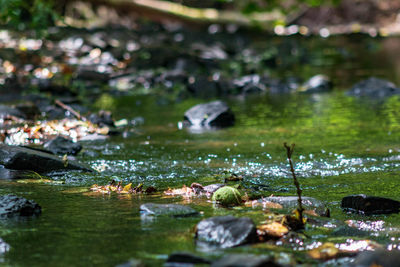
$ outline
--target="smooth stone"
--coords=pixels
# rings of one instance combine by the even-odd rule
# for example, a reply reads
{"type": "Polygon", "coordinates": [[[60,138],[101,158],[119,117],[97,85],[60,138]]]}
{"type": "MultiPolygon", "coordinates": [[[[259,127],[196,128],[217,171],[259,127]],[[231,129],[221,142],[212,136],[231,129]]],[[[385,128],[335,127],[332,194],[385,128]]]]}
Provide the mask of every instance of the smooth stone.
{"type": "Polygon", "coordinates": [[[208,260],[198,256],[194,255],[190,253],[184,252],[176,252],[169,255],[169,256],[166,262],[166,266],[172,266],[175,264],[173,263],[182,264],[208,264],[212,263],[208,260]]]}
{"type": "Polygon", "coordinates": [[[219,189],[227,185],[223,184],[209,184],[211,185],[204,186],[203,189],[206,193],[212,194],[218,190],[219,189]]]}
{"type": "Polygon", "coordinates": [[[28,216],[39,215],[41,212],[41,208],[37,203],[32,200],[28,200],[24,198],[16,196],[17,195],[8,194],[10,195],[4,195],[0,196],[0,217],[24,216],[28,216]]]}
{"type": "Polygon", "coordinates": [[[54,155],[31,149],[25,147],[11,146],[3,144],[0,144],[0,165],[4,165],[3,166],[8,169],[19,170],[29,170],[41,173],[49,172],[59,170],[81,170],[90,172],[94,170],[82,164],[78,163],[74,161],[68,160],[68,164],[65,164],[62,158],[58,157],[54,155]]]}
{"type": "Polygon", "coordinates": [[[262,267],[266,266],[271,267],[278,267],[283,266],[273,261],[275,260],[270,256],[262,255],[240,254],[231,254],[223,256],[220,260],[214,261],[211,265],[211,267],[262,267]]]}
{"type": "Polygon", "coordinates": [[[57,136],[56,138],[49,141],[44,144],[44,148],[48,149],[50,151],[55,154],[62,155],[66,155],[64,154],[71,155],[77,155],[82,149],[82,145],[81,145],[61,136],[57,136]]]}
{"type": "Polygon", "coordinates": [[[199,104],[193,107],[186,111],[184,117],[185,123],[195,128],[218,128],[232,126],[234,123],[235,118],[234,115],[230,109],[227,104],[221,101],[215,101],[203,104],[199,104]]]}
{"type": "Polygon", "coordinates": [[[320,74],[312,77],[308,80],[301,86],[299,91],[305,93],[318,93],[330,91],[332,88],[332,83],[328,76],[320,74]]]}
{"type": "Polygon", "coordinates": [[[379,98],[388,97],[394,95],[400,94],[400,89],[393,83],[389,81],[373,77],[364,80],[359,82],[354,85],[347,93],[348,95],[353,96],[364,97],[379,98]]]}
{"type": "Polygon", "coordinates": [[[104,126],[115,127],[114,122],[114,121],[112,118],[112,113],[109,111],[100,110],[96,115],[95,113],[91,114],[88,118],[89,121],[100,126],[104,126]]]}
{"type": "Polygon", "coordinates": [[[341,202],[341,208],[347,211],[359,213],[366,215],[376,215],[383,214],[398,213],[400,210],[400,202],[398,201],[387,198],[371,196],[367,196],[363,194],[358,195],[352,195],[344,197],[341,202]]]}
{"type": "Polygon", "coordinates": [[[248,244],[255,243],[258,238],[255,224],[250,218],[244,217],[239,218],[231,216],[220,216],[204,219],[197,224],[196,231],[197,245],[202,247],[209,248],[217,247],[224,248],[228,248],[248,244]]]}
{"type": "Polygon", "coordinates": [[[164,216],[181,217],[194,216],[199,214],[198,211],[197,211],[192,208],[191,207],[177,204],[163,204],[147,203],[141,205],[140,208],[141,213],[145,215],[158,216],[164,216]]]}
{"type": "Polygon", "coordinates": [[[354,261],[353,262],[350,266],[355,267],[369,267],[373,266],[386,267],[399,267],[400,265],[400,251],[398,250],[390,250],[392,251],[382,249],[378,249],[374,251],[364,251],[358,254],[354,261]]]}
{"type": "MultiPolygon", "coordinates": [[[[283,208],[288,209],[294,209],[298,207],[298,197],[296,196],[275,196],[271,197],[265,197],[257,201],[262,202],[270,202],[277,203],[283,206],[283,208]]],[[[307,210],[314,210],[317,214],[321,216],[325,216],[326,214],[327,208],[325,204],[321,201],[311,197],[308,197],[302,196],[302,204],[304,209],[307,210]]]]}

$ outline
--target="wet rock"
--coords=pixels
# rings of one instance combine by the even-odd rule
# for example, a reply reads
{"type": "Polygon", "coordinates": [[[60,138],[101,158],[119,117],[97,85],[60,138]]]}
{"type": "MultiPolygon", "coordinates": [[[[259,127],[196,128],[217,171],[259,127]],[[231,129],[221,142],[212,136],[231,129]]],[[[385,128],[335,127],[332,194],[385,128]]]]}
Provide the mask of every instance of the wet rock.
{"type": "Polygon", "coordinates": [[[91,122],[100,126],[106,126],[115,127],[114,122],[114,121],[112,118],[112,113],[109,111],[100,110],[97,114],[91,114],[88,118],[91,122]]]}
{"type": "Polygon", "coordinates": [[[0,119],[1,119],[12,116],[13,117],[15,117],[25,119],[26,117],[21,111],[15,108],[10,107],[5,105],[0,105],[0,119]]]}
{"type": "Polygon", "coordinates": [[[356,237],[366,237],[370,235],[371,234],[367,231],[364,231],[356,228],[345,225],[346,226],[341,226],[336,228],[332,231],[332,235],[335,236],[356,237]]]}
{"type": "Polygon", "coordinates": [[[196,236],[198,245],[203,247],[210,248],[215,247],[226,248],[238,246],[253,243],[257,241],[256,227],[253,221],[249,218],[244,217],[238,218],[231,216],[220,216],[218,217],[213,217],[202,220],[197,225],[196,236]]]}
{"type": "Polygon", "coordinates": [[[28,216],[39,215],[41,212],[41,208],[37,203],[32,200],[28,200],[24,198],[16,196],[17,195],[8,194],[10,195],[6,195],[0,196],[0,217],[24,216],[28,216]]]}
{"type": "Polygon", "coordinates": [[[264,266],[277,267],[282,266],[274,261],[273,257],[264,255],[239,254],[229,254],[216,261],[214,261],[211,265],[211,267],[260,267],[264,266]]]}
{"type": "MultiPolygon", "coordinates": [[[[257,201],[262,202],[269,202],[281,204],[283,208],[288,209],[294,209],[298,207],[298,197],[296,196],[276,196],[272,197],[266,197],[259,200],[257,201]]],[[[323,202],[314,198],[310,197],[302,197],[302,204],[305,210],[310,210],[315,211],[318,215],[323,216],[327,215],[326,214],[327,208],[323,202]]]]}
{"type": "Polygon", "coordinates": [[[96,81],[102,83],[106,82],[110,79],[110,75],[108,73],[100,72],[90,69],[82,68],[77,71],[76,79],[83,80],[96,81]]]}
{"type": "Polygon", "coordinates": [[[359,195],[352,195],[344,197],[341,202],[341,208],[347,211],[359,213],[366,215],[374,215],[383,214],[398,213],[400,210],[400,202],[395,200],[390,199],[381,197],[368,196],[361,194],[359,195]]]}
{"type": "Polygon", "coordinates": [[[5,166],[0,165],[0,180],[5,179],[22,179],[29,175],[29,171],[14,170],[10,170],[3,167],[5,166]]]}
{"type": "Polygon", "coordinates": [[[39,173],[43,173],[58,170],[74,170],[93,171],[91,168],[79,163],[72,161],[64,162],[63,159],[58,157],[54,155],[31,149],[25,147],[9,146],[4,144],[0,144],[0,165],[4,165],[3,166],[8,169],[19,170],[29,170],[34,171],[39,173]]]}
{"type": "Polygon", "coordinates": [[[166,266],[173,266],[176,264],[209,264],[212,263],[208,260],[192,254],[191,253],[183,252],[175,252],[169,256],[166,262],[166,266]]]}
{"type": "Polygon", "coordinates": [[[364,97],[379,98],[388,97],[394,95],[400,94],[400,89],[393,83],[386,80],[381,79],[373,77],[362,81],[361,81],[354,85],[347,93],[347,94],[351,96],[364,97]]]}
{"type": "Polygon", "coordinates": [[[234,80],[233,84],[240,90],[242,94],[249,94],[262,93],[266,92],[266,86],[262,83],[261,78],[259,75],[255,74],[251,75],[247,75],[240,78],[234,80]]]}
{"type": "Polygon", "coordinates": [[[312,77],[308,80],[300,87],[299,91],[305,93],[318,93],[330,91],[332,88],[332,83],[330,79],[325,75],[323,75],[319,74],[321,75],[316,75],[312,77]]]}
{"type": "Polygon", "coordinates": [[[24,117],[30,120],[32,120],[39,116],[40,115],[40,111],[38,107],[34,104],[30,103],[23,103],[25,104],[20,104],[16,106],[16,109],[20,111],[23,115],[24,113],[24,117]]]}
{"type": "Polygon", "coordinates": [[[211,128],[216,127],[216,128],[232,126],[235,120],[234,115],[230,109],[227,104],[221,101],[214,101],[204,104],[199,104],[193,107],[186,111],[184,116],[185,124],[187,124],[194,128],[211,128]]]}
{"type": "Polygon", "coordinates": [[[148,203],[140,205],[140,209],[141,213],[145,215],[158,216],[164,216],[181,217],[194,216],[199,214],[197,211],[192,208],[191,207],[177,204],[163,204],[148,203]]]}
{"type": "Polygon", "coordinates": [[[44,144],[44,147],[53,153],[59,155],[66,155],[64,154],[71,155],[76,155],[82,150],[82,146],[81,145],[61,136],[57,136],[56,138],[49,141],[44,144]]]}
{"type": "Polygon", "coordinates": [[[219,189],[225,186],[225,184],[209,184],[211,185],[204,186],[203,189],[206,193],[212,194],[218,190],[219,189]]]}
{"type": "Polygon", "coordinates": [[[0,255],[5,253],[9,251],[10,249],[10,248],[9,244],[5,242],[1,237],[0,240],[0,255]]]}
{"type": "Polygon", "coordinates": [[[374,266],[387,267],[391,267],[400,266],[400,251],[398,250],[390,250],[392,251],[382,249],[378,249],[374,251],[364,251],[358,254],[354,261],[353,262],[350,266],[357,267],[369,267],[374,266]]]}

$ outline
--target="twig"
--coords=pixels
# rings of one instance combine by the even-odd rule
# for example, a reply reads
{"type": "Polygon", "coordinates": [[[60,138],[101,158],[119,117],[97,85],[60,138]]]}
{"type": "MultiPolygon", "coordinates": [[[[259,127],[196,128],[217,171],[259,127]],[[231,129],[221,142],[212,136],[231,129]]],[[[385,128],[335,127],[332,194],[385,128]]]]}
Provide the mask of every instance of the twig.
{"type": "Polygon", "coordinates": [[[71,113],[80,120],[84,121],[88,120],[83,116],[81,116],[79,112],[76,111],[71,107],[58,100],[55,100],[55,104],[56,104],[66,110],[70,112],[71,113]]]}
{"type": "Polygon", "coordinates": [[[290,170],[292,174],[295,186],[296,186],[298,198],[298,203],[299,219],[301,224],[303,224],[303,213],[304,209],[302,205],[302,199],[301,197],[302,191],[300,187],[300,185],[295,174],[295,173],[291,157],[294,150],[295,144],[293,144],[290,146],[289,147],[285,141],[284,146],[287,152],[287,156],[290,166],[290,170]]]}

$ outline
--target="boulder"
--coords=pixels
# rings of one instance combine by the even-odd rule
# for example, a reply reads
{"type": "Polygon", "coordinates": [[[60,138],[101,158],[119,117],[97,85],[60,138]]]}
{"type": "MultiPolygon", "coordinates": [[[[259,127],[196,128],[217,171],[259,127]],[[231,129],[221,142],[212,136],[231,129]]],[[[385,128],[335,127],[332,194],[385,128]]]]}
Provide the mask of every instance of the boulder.
{"type": "Polygon", "coordinates": [[[183,252],[175,252],[169,256],[166,262],[166,266],[172,266],[182,264],[209,264],[212,263],[208,260],[192,254],[191,253],[183,252]]]}
{"type": "Polygon", "coordinates": [[[308,80],[301,86],[299,91],[305,93],[318,93],[330,91],[332,88],[332,83],[330,79],[326,75],[322,75],[320,74],[321,75],[316,75],[312,77],[308,80]]]}
{"type": "Polygon", "coordinates": [[[366,215],[376,215],[383,214],[398,213],[400,210],[400,202],[395,200],[390,199],[381,197],[369,196],[362,194],[359,195],[352,195],[344,197],[341,202],[341,208],[347,211],[359,213],[366,215]]]}
{"type": "Polygon", "coordinates": [[[82,164],[69,160],[66,162],[61,158],[51,154],[24,147],[12,146],[0,144],[0,165],[4,165],[3,166],[8,169],[19,170],[29,170],[34,171],[40,173],[44,173],[52,171],[61,170],[74,170],[93,171],[91,168],[82,164]]]}
{"type": "Polygon", "coordinates": [[[245,267],[264,267],[262,266],[277,267],[282,266],[281,264],[275,263],[273,257],[265,255],[238,254],[230,254],[224,256],[220,259],[215,261],[211,264],[211,267],[238,267],[236,266],[245,267]]]}
{"type": "Polygon", "coordinates": [[[218,128],[232,126],[234,123],[235,118],[233,113],[227,105],[227,104],[221,101],[215,101],[203,104],[199,104],[191,108],[185,112],[184,119],[185,123],[195,128],[218,128]]]}
{"type": "Polygon", "coordinates": [[[398,250],[390,250],[392,251],[382,249],[378,249],[374,251],[364,251],[358,254],[354,261],[353,262],[350,266],[357,267],[369,267],[373,266],[388,267],[393,267],[400,266],[400,251],[398,250]]]}
{"type": "Polygon", "coordinates": [[[71,155],[76,155],[82,150],[82,146],[81,145],[61,136],[57,136],[56,138],[49,141],[44,144],[44,148],[45,148],[55,154],[62,155],[66,155],[64,154],[71,155]]]}
{"type": "Polygon", "coordinates": [[[11,116],[24,119],[26,118],[25,114],[24,114],[19,110],[15,108],[10,107],[5,105],[0,105],[0,119],[2,119],[11,116]]]}
{"type": "Polygon", "coordinates": [[[158,216],[164,216],[181,217],[194,216],[199,214],[198,211],[197,211],[192,208],[191,207],[177,204],[163,204],[147,203],[141,205],[140,208],[141,213],[145,215],[158,216]]]}
{"type": "Polygon", "coordinates": [[[364,97],[379,98],[388,97],[393,95],[400,94],[400,89],[396,85],[389,81],[373,77],[362,81],[361,81],[354,85],[347,93],[347,94],[351,96],[364,97]]]}
{"type": "MultiPolygon", "coordinates": [[[[283,208],[288,209],[294,209],[298,207],[298,197],[296,196],[275,196],[271,197],[265,197],[257,201],[262,202],[271,202],[280,204],[283,208]]],[[[304,197],[303,195],[302,200],[302,204],[304,209],[307,210],[311,210],[321,216],[325,216],[327,211],[327,208],[323,202],[314,198],[310,197],[304,197]]]]}
{"type": "Polygon", "coordinates": [[[8,194],[10,195],[4,195],[0,196],[0,217],[26,216],[28,216],[39,215],[41,212],[41,208],[37,203],[32,200],[28,200],[24,198],[16,196],[17,195],[8,194]]]}
{"type": "Polygon", "coordinates": [[[231,216],[220,216],[204,219],[197,224],[196,231],[197,245],[205,247],[213,247],[228,248],[247,244],[254,243],[258,240],[255,223],[250,218],[244,217],[238,218],[231,216]]]}

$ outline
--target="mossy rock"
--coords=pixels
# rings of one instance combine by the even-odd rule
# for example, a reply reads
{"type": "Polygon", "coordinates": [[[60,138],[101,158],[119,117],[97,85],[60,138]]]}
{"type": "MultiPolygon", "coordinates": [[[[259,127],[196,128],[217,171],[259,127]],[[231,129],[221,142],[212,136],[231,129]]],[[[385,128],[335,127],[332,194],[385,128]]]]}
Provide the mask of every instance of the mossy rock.
{"type": "Polygon", "coordinates": [[[232,206],[239,205],[242,203],[241,194],[236,188],[228,186],[224,186],[216,191],[212,196],[212,200],[224,206],[232,206]]]}

